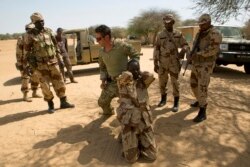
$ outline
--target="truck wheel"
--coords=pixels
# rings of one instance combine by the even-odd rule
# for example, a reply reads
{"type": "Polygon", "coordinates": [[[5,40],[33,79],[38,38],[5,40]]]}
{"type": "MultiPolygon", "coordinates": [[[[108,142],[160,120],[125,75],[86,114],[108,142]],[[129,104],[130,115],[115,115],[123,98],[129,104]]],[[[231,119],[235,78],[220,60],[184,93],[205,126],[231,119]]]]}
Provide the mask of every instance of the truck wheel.
{"type": "Polygon", "coordinates": [[[248,64],[244,64],[244,69],[246,74],[250,74],[250,63],[248,64]]]}

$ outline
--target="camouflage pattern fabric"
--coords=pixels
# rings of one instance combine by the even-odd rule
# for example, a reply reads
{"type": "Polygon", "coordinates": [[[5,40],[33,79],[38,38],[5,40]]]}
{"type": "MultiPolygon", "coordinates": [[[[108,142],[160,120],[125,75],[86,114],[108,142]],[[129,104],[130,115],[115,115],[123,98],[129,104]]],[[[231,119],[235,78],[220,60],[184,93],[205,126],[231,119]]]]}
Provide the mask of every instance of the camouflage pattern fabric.
{"type": "Polygon", "coordinates": [[[38,74],[38,76],[40,79],[42,92],[46,101],[53,99],[53,95],[51,91],[49,86],[49,82],[52,82],[52,85],[55,91],[57,96],[60,98],[65,97],[65,92],[66,88],[61,74],[59,68],[57,64],[57,60],[58,54],[56,54],[56,49],[57,49],[52,40],[54,37],[51,30],[47,28],[44,28],[40,33],[36,34],[29,34],[27,41],[26,47],[28,51],[32,51],[36,59],[37,65],[36,69],[38,74]]]}
{"type": "Polygon", "coordinates": [[[140,155],[149,160],[155,160],[157,151],[152,124],[152,115],[148,105],[148,93],[145,84],[139,83],[145,81],[141,79],[137,81],[134,81],[131,73],[127,71],[119,76],[117,80],[119,91],[119,97],[120,95],[119,101],[120,105],[117,109],[117,117],[121,124],[122,128],[121,137],[122,135],[122,141],[123,151],[125,158],[128,162],[134,162],[138,159],[140,155]]]}
{"type": "Polygon", "coordinates": [[[16,53],[17,65],[22,68],[20,69],[21,77],[21,91],[24,92],[28,92],[29,90],[29,83],[31,80],[31,89],[33,90],[37,90],[38,88],[39,83],[39,79],[37,75],[38,74],[34,72],[31,76],[31,77],[28,75],[25,69],[28,66],[26,54],[27,53],[24,48],[24,45],[25,39],[27,36],[27,34],[24,34],[24,36],[19,37],[17,41],[16,49],[16,53]]]}
{"type": "Polygon", "coordinates": [[[155,65],[159,65],[159,69],[158,73],[159,81],[160,91],[162,95],[167,93],[167,85],[169,76],[170,74],[170,77],[173,89],[173,96],[179,96],[179,83],[178,79],[181,67],[180,61],[178,57],[177,48],[181,48],[186,47],[188,46],[186,41],[181,33],[175,30],[172,32],[168,32],[166,29],[160,33],[157,37],[157,38],[154,50],[154,63],[155,65]]]}
{"type": "Polygon", "coordinates": [[[103,114],[106,115],[112,115],[113,113],[113,107],[111,107],[111,104],[110,104],[113,98],[118,97],[119,94],[117,85],[116,81],[109,81],[107,84],[107,85],[102,91],[100,96],[98,100],[98,104],[103,110],[103,114]]]}
{"type": "Polygon", "coordinates": [[[113,48],[107,53],[102,49],[100,50],[99,57],[100,77],[101,80],[105,80],[108,81],[107,84],[106,88],[102,90],[101,94],[98,100],[98,105],[103,109],[103,113],[106,114],[111,114],[112,111],[113,113],[113,109],[110,104],[110,103],[114,97],[118,97],[119,93],[118,92],[118,88],[116,82],[116,77],[118,77],[121,73],[127,69],[128,58],[133,59],[131,58],[139,60],[139,55],[131,45],[123,42],[116,42],[118,43],[114,43],[113,48]]]}
{"type": "Polygon", "coordinates": [[[195,97],[199,103],[200,107],[205,107],[207,104],[208,88],[210,81],[210,76],[212,73],[213,69],[215,65],[215,61],[219,52],[219,46],[222,40],[222,38],[221,34],[212,27],[207,30],[206,31],[201,33],[201,32],[197,33],[194,43],[196,42],[199,35],[200,35],[200,39],[198,44],[198,48],[194,54],[192,58],[192,67],[190,81],[191,88],[193,93],[195,97]]]}

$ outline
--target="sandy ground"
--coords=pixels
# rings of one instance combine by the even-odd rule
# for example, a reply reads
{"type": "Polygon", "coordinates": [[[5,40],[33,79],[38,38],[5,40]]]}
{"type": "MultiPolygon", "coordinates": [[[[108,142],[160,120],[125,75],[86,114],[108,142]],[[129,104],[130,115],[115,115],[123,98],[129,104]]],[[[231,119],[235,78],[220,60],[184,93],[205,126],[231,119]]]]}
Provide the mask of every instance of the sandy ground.
{"type": "MultiPolygon", "coordinates": [[[[121,156],[121,146],[117,139],[119,131],[119,124],[114,116],[106,118],[99,115],[100,109],[97,104],[97,100],[100,94],[98,64],[73,67],[78,84],[66,84],[68,100],[76,105],[75,109],[56,110],[55,114],[46,114],[47,104],[41,99],[34,99],[30,104],[21,100],[22,95],[20,91],[20,76],[14,65],[15,61],[15,40],[8,41],[0,41],[0,91],[0,167],[19,166],[45,167],[52,166],[70,166],[74,167],[81,166],[130,166],[121,156]]],[[[158,147],[158,157],[155,162],[149,163],[141,159],[131,166],[183,167],[250,167],[250,88],[250,77],[243,72],[243,67],[232,66],[226,67],[220,67],[216,73],[212,75],[209,91],[208,119],[200,124],[193,124],[192,119],[197,113],[197,109],[192,109],[188,106],[193,100],[189,84],[190,69],[184,77],[180,76],[181,86],[180,112],[172,113],[170,109],[173,103],[172,90],[169,88],[168,104],[162,108],[155,107],[160,97],[157,80],[149,87],[150,97],[150,103],[153,107],[154,125],[158,147]]],[[[152,48],[144,48],[141,60],[142,70],[152,71],[153,65],[151,58],[153,52],[152,48]]],[[[56,108],[59,108],[59,98],[54,99],[56,108]]],[[[117,98],[112,103],[117,107],[117,98]]]]}

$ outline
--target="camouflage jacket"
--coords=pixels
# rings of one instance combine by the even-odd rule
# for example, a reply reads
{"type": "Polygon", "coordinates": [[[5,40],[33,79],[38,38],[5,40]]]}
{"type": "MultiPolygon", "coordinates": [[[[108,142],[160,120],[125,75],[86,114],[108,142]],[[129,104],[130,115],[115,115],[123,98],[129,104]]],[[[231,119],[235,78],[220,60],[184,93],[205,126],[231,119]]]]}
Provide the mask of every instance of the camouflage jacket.
{"type": "Polygon", "coordinates": [[[197,48],[193,48],[195,49],[195,51],[192,58],[192,63],[194,64],[198,64],[208,62],[214,62],[216,59],[218,55],[220,48],[220,44],[222,40],[222,36],[213,26],[204,32],[198,32],[196,35],[193,46],[195,46],[195,43],[198,42],[197,44],[197,48]]]}
{"type": "Polygon", "coordinates": [[[156,40],[154,51],[154,64],[157,65],[163,63],[168,58],[167,62],[168,61],[177,61],[178,59],[178,51],[177,53],[178,48],[181,48],[188,47],[188,45],[184,37],[180,31],[175,30],[172,32],[168,32],[165,28],[165,30],[159,33],[156,40]]]}
{"type": "MultiPolygon", "coordinates": [[[[44,28],[40,33],[33,33],[28,36],[25,49],[28,51],[31,51],[31,49],[36,57],[37,62],[41,63],[42,64],[46,63],[53,64],[57,62],[56,56],[58,56],[57,52],[59,51],[54,43],[53,38],[55,41],[55,38],[53,34],[52,35],[52,30],[48,28],[44,28]]],[[[61,61],[61,58],[60,59],[61,61]]]]}
{"type": "MultiPolygon", "coordinates": [[[[140,79],[136,80],[133,79],[133,75],[129,72],[125,71],[118,77],[117,82],[118,87],[119,91],[119,101],[120,105],[117,109],[117,117],[120,122],[124,125],[132,126],[137,127],[142,130],[146,124],[146,126],[151,126],[152,120],[152,116],[148,103],[149,98],[147,88],[150,85],[146,85],[145,80],[147,80],[147,84],[151,84],[153,80],[149,81],[150,80],[146,77],[141,77],[140,79]],[[142,119],[143,123],[141,124],[142,119]]],[[[144,75],[147,74],[147,75],[150,73],[144,73],[144,75]]],[[[151,78],[151,73],[150,76],[151,78]]]]}

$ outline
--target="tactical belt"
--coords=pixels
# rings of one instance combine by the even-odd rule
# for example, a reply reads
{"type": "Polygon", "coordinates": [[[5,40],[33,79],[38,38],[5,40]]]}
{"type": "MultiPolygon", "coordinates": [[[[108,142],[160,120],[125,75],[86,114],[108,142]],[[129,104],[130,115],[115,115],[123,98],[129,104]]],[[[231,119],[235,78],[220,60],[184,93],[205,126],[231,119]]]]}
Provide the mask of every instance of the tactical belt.
{"type": "Polygon", "coordinates": [[[56,58],[53,56],[48,56],[44,57],[36,57],[36,61],[42,63],[50,61],[50,60],[56,58]]]}

